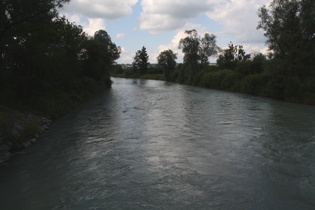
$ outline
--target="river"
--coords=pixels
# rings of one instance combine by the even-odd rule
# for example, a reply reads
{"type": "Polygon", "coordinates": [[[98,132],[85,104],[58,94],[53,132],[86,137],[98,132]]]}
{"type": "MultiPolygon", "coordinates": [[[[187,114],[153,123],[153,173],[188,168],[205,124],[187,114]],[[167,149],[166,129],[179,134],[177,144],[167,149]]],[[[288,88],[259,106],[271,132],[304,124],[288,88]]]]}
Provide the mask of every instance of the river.
{"type": "Polygon", "coordinates": [[[315,209],[315,107],[283,102],[241,94],[194,87],[159,81],[111,78],[114,83],[111,89],[85,103],[65,116],[55,121],[48,130],[41,134],[36,143],[0,166],[0,209],[194,209],[315,209]]]}

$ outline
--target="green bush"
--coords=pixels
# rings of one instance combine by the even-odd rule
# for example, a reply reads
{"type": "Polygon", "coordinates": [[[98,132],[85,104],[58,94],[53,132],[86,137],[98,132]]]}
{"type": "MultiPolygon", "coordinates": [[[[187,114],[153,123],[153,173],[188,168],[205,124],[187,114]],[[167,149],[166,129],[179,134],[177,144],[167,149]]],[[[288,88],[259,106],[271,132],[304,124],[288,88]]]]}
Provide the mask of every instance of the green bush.
{"type": "Polygon", "coordinates": [[[206,73],[201,80],[201,85],[208,88],[220,88],[221,81],[223,78],[224,74],[222,74],[223,69],[222,71],[218,71],[209,73],[206,73]]]}
{"type": "Polygon", "coordinates": [[[237,73],[231,70],[226,70],[223,78],[221,82],[221,88],[225,90],[238,91],[239,91],[240,87],[239,88],[240,78],[240,74],[237,73]]]}
{"type": "Polygon", "coordinates": [[[222,89],[227,90],[236,90],[237,88],[237,82],[239,79],[239,75],[235,72],[231,70],[226,69],[224,70],[220,70],[208,73],[205,74],[201,79],[201,85],[205,87],[212,88],[222,89]]]}
{"type": "Polygon", "coordinates": [[[247,76],[241,80],[241,92],[248,93],[248,94],[263,95],[265,96],[268,95],[267,92],[267,86],[269,78],[268,74],[255,74],[247,76]]]}
{"type": "Polygon", "coordinates": [[[284,94],[285,100],[294,102],[299,100],[300,96],[301,82],[299,78],[297,77],[289,77],[285,79],[284,84],[284,94]]]}

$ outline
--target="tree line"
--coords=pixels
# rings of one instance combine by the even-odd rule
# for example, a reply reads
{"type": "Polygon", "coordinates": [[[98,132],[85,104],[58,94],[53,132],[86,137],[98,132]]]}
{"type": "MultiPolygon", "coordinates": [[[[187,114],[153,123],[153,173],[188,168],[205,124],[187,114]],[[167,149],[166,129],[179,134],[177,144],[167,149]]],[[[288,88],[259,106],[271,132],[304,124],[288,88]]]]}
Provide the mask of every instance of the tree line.
{"type": "Polygon", "coordinates": [[[155,78],[187,84],[240,92],[268,97],[294,102],[315,104],[315,1],[311,0],[273,0],[268,7],[264,6],[259,9],[258,13],[260,20],[256,29],[263,30],[264,34],[267,39],[266,43],[269,49],[269,55],[264,55],[260,53],[252,54],[247,54],[242,46],[229,43],[226,49],[219,48],[216,43],[216,36],[212,34],[205,34],[204,37],[200,37],[196,30],[186,30],[187,36],[179,41],[178,47],[182,50],[184,56],[182,64],[176,63],[177,55],[171,50],[166,50],[160,53],[157,58],[159,69],[148,68],[149,61],[145,46],[135,54],[133,65],[133,69],[123,70],[120,66],[116,67],[114,74],[131,77],[149,74],[161,75],[156,77],[147,75],[148,78],[155,78]],[[209,65],[209,58],[212,56],[217,56],[217,60],[216,65],[209,65]]]}
{"type": "Polygon", "coordinates": [[[116,44],[112,42],[111,38],[106,31],[102,30],[97,31],[93,36],[88,36],[83,30],[81,26],[76,25],[65,18],[59,16],[57,10],[63,7],[70,0],[32,0],[28,1],[20,0],[2,0],[0,4],[0,95],[0,104],[19,109],[23,109],[40,112],[42,114],[53,116],[58,116],[86,98],[111,85],[109,71],[112,66],[120,55],[120,48],[116,44]]]}

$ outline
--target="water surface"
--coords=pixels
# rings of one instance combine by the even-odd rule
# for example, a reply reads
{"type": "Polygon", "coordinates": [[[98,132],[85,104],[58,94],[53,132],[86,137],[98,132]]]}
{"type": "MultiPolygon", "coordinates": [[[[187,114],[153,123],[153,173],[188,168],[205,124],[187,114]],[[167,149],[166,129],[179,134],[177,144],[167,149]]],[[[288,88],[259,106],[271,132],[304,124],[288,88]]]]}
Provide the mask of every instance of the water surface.
{"type": "Polygon", "coordinates": [[[158,81],[123,79],[115,79],[112,89],[86,103],[62,118],[55,121],[49,129],[43,133],[33,146],[23,151],[5,164],[0,165],[0,201],[1,209],[315,209],[315,107],[282,102],[240,94],[199,88],[158,81]]]}

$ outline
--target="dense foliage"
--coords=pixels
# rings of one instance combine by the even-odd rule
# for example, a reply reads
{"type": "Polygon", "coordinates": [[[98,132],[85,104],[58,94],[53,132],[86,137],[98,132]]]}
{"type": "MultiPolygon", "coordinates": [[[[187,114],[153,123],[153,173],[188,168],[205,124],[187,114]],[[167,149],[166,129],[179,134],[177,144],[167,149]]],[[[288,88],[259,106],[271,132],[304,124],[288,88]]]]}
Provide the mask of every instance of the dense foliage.
{"type": "Polygon", "coordinates": [[[184,38],[179,41],[179,49],[181,49],[184,54],[183,65],[179,74],[179,82],[187,82],[192,84],[197,85],[203,72],[202,73],[203,68],[209,65],[208,58],[217,54],[220,49],[216,44],[216,35],[206,33],[203,38],[200,37],[195,29],[192,30],[188,30],[185,32],[188,36],[184,38]]]}
{"type": "Polygon", "coordinates": [[[149,60],[149,56],[148,55],[145,47],[143,45],[142,49],[137,51],[135,55],[133,65],[134,69],[136,69],[142,76],[142,74],[146,74],[148,71],[149,60]]]}
{"type": "Polygon", "coordinates": [[[75,25],[63,17],[58,16],[57,10],[70,0],[33,0],[29,1],[19,0],[14,1],[10,0],[5,0],[1,2],[0,18],[1,16],[0,47],[0,104],[19,109],[24,109],[38,112],[45,115],[57,116],[67,111],[74,105],[80,102],[87,97],[111,85],[109,77],[109,70],[112,64],[119,58],[120,50],[111,40],[110,36],[103,30],[96,32],[94,36],[90,37],[85,34],[80,26],[75,25]]]}
{"type": "Polygon", "coordinates": [[[269,7],[269,9],[264,6],[259,11],[259,16],[261,20],[258,25],[258,29],[263,29],[267,38],[268,38],[267,43],[270,50],[272,50],[274,58],[283,62],[280,67],[287,73],[298,77],[302,79],[311,75],[314,73],[315,61],[315,2],[312,0],[274,0],[269,7]]]}
{"type": "Polygon", "coordinates": [[[217,64],[220,68],[225,69],[233,69],[237,66],[238,62],[244,61],[248,61],[250,59],[250,55],[246,53],[242,46],[237,46],[239,45],[234,46],[231,42],[228,46],[228,48],[224,50],[223,51],[219,56],[217,60],[217,64]]]}
{"type": "Polygon", "coordinates": [[[176,67],[177,63],[176,62],[177,56],[173,51],[169,49],[170,50],[166,50],[162,52],[161,52],[157,58],[158,64],[163,70],[166,81],[170,81],[174,78],[172,78],[173,71],[176,67]]]}

